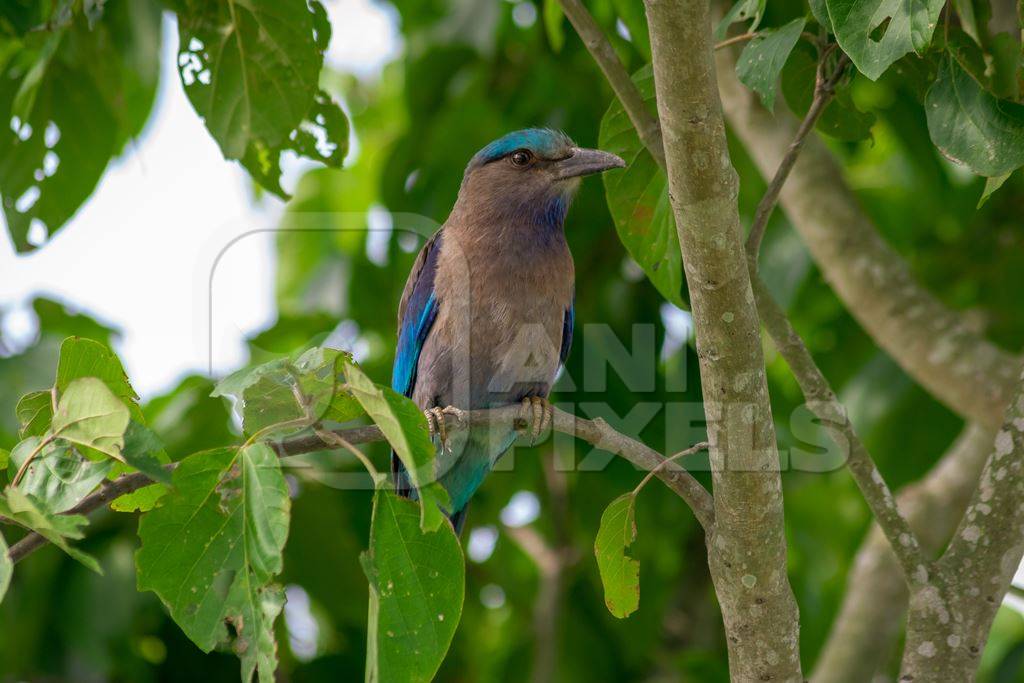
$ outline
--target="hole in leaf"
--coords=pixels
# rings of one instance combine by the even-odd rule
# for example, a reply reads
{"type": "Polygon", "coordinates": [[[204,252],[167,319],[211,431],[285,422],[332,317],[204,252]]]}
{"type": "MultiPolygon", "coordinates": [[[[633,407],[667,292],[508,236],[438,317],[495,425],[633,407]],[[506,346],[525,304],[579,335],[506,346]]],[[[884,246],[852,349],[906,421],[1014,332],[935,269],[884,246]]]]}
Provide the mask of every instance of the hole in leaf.
{"type": "Polygon", "coordinates": [[[44,142],[47,148],[53,148],[61,138],[61,131],[54,121],[50,121],[47,125],[44,134],[44,142]]]}
{"type": "Polygon", "coordinates": [[[21,213],[25,213],[33,207],[40,195],[40,191],[38,186],[31,186],[16,200],[15,205],[16,210],[21,213]]]}
{"type": "Polygon", "coordinates": [[[873,29],[869,35],[870,39],[874,42],[881,42],[886,32],[891,20],[891,16],[887,16],[873,29]]]}
{"type": "Polygon", "coordinates": [[[49,236],[49,231],[47,226],[41,219],[35,218],[31,221],[26,237],[27,242],[34,247],[39,247],[46,243],[49,236]]]}

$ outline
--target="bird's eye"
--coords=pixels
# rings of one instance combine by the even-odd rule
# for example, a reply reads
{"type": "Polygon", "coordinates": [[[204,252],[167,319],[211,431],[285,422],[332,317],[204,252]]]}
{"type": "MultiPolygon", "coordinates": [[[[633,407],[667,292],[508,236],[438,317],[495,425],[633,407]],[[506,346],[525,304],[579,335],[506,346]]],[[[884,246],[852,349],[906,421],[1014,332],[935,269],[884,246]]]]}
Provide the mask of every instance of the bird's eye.
{"type": "Polygon", "coordinates": [[[520,167],[528,165],[532,159],[532,154],[528,150],[522,149],[514,152],[509,156],[512,164],[520,167]]]}

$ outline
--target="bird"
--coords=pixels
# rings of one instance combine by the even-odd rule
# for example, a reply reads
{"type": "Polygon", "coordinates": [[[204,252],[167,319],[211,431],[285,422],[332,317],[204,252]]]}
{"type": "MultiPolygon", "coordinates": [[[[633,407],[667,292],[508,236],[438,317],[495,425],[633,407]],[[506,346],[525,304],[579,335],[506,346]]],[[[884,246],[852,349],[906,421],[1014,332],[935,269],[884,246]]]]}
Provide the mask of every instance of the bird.
{"type": "MultiPolygon", "coordinates": [[[[626,166],[621,158],[606,151],[578,147],[566,133],[544,128],[531,128],[508,133],[480,149],[469,161],[454,205],[445,223],[425,242],[411,269],[399,303],[397,344],[391,388],[411,399],[425,415],[436,450],[434,477],[448,492],[449,504],[445,512],[457,534],[461,534],[469,501],[499,458],[510,449],[518,434],[513,426],[476,425],[448,434],[445,416],[462,416],[463,411],[523,403],[531,417],[530,429],[535,439],[550,423],[552,413],[548,397],[560,366],[565,362],[571,345],[575,315],[574,265],[564,231],[565,218],[582,177],[626,166]]],[[[400,459],[392,452],[392,470],[397,494],[409,498],[418,496],[400,459]]]]}

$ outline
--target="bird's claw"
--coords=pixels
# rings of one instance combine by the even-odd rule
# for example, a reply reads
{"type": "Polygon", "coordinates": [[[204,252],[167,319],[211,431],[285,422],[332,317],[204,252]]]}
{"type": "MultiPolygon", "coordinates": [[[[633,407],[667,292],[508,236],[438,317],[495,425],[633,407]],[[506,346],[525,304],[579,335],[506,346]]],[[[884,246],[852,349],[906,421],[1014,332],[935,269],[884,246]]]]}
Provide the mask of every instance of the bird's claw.
{"type": "Polygon", "coordinates": [[[442,408],[436,406],[423,411],[425,417],[427,421],[430,437],[438,436],[442,450],[450,452],[446,419],[446,415],[451,415],[455,416],[457,420],[462,421],[465,412],[453,406],[449,406],[442,408]]]}
{"type": "Polygon", "coordinates": [[[524,409],[530,411],[530,432],[532,436],[532,441],[535,443],[537,439],[545,430],[549,428],[553,421],[553,407],[546,398],[533,396],[522,399],[522,404],[524,409]]]}

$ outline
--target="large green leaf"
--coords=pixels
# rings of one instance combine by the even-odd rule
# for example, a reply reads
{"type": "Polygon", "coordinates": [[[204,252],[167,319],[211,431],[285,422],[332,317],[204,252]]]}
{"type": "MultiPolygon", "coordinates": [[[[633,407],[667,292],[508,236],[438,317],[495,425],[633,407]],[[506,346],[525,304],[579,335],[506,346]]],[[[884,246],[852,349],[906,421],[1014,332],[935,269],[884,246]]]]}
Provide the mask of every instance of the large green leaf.
{"type": "Polygon", "coordinates": [[[20,39],[20,48],[5,70],[0,64],[0,118],[6,123],[0,130],[0,189],[6,221],[16,249],[27,252],[42,242],[29,240],[30,228],[41,232],[38,238],[44,240],[56,233],[91,194],[112,157],[119,153],[126,140],[138,133],[151,108],[157,80],[160,39],[160,12],[150,0],[114,0],[93,4],[99,20],[90,21],[79,8],[52,31],[31,32],[20,39]]]}
{"type": "Polygon", "coordinates": [[[639,603],[639,562],[626,555],[626,551],[636,538],[636,528],[634,516],[635,495],[631,492],[614,499],[603,512],[595,542],[595,553],[601,578],[605,593],[605,601],[610,613],[619,618],[624,618],[635,611],[639,603]]]}
{"type": "Polygon", "coordinates": [[[124,445],[124,434],[130,420],[129,410],[126,405],[113,394],[101,380],[90,376],[72,381],[62,395],[51,424],[53,434],[68,441],[119,459],[124,445]]]}
{"type": "MultiPolygon", "coordinates": [[[[73,507],[93,491],[108,474],[113,464],[110,460],[93,462],[74,452],[68,445],[58,442],[49,444],[35,457],[18,486],[21,491],[34,497],[49,513],[61,513],[73,507]]],[[[9,472],[13,476],[29,456],[39,445],[41,438],[32,436],[19,443],[11,453],[9,472]]]]}
{"type": "Polygon", "coordinates": [[[320,2],[301,0],[180,0],[174,4],[178,15],[180,50],[178,58],[179,70],[187,95],[226,158],[240,160],[261,185],[282,197],[286,196],[280,185],[280,155],[286,150],[339,168],[348,148],[348,125],[344,113],[319,87],[319,76],[330,28],[320,2]]]}
{"type": "MultiPolygon", "coordinates": [[[[613,100],[601,121],[599,144],[602,149],[617,154],[628,162],[625,171],[603,174],[609,209],[620,239],[629,253],[664,297],[681,308],[687,308],[677,231],[669,202],[667,180],[665,175],[640,141],[630,120],[617,99],[613,100]]],[[[648,105],[654,112],[654,83],[652,70],[649,65],[636,72],[633,79],[648,105]]]]}
{"type": "Polygon", "coordinates": [[[433,531],[446,524],[442,510],[447,508],[450,502],[447,492],[436,479],[435,468],[435,447],[429,435],[428,427],[422,413],[411,400],[387,387],[376,385],[353,363],[346,363],[343,368],[349,389],[381,431],[404,465],[419,494],[422,511],[421,525],[424,531],[433,531]]]}
{"type": "Polygon", "coordinates": [[[762,31],[746,45],[737,62],[736,69],[739,79],[759,95],[766,108],[771,112],[774,108],[776,86],[783,68],[789,56],[800,37],[806,22],[804,18],[794,20],[779,28],[762,31]]]}
{"type": "Polygon", "coordinates": [[[138,528],[142,546],[136,556],[139,590],[150,590],[158,594],[184,633],[206,652],[221,644],[229,644],[240,657],[245,680],[257,669],[260,681],[272,681],[277,657],[271,628],[283,602],[279,587],[269,583],[282,567],[282,552],[288,533],[290,506],[287,486],[274,451],[261,442],[242,449],[219,449],[195,454],[183,460],[173,475],[174,490],[165,497],[161,506],[143,515],[138,528]]]}
{"type": "Polygon", "coordinates": [[[999,100],[987,92],[953,59],[946,57],[940,67],[937,79],[928,92],[925,103],[929,134],[933,142],[945,156],[967,166],[977,174],[990,177],[1002,176],[1024,165],[1024,105],[1005,100],[999,100]]]}
{"type": "Polygon", "coordinates": [[[95,558],[69,545],[68,540],[81,539],[84,535],[82,528],[89,523],[83,515],[72,515],[58,514],[47,511],[43,505],[33,497],[16,488],[8,487],[0,498],[0,514],[27,529],[37,532],[71,557],[97,573],[103,573],[95,558]]]}
{"type": "Polygon", "coordinates": [[[945,0],[825,0],[829,18],[839,44],[860,71],[873,80],[877,79],[887,68],[904,55],[912,51],[922,53],[928,47],[945,0]]]}
{"type": "Polygon", "coordinates": [[[370,584],[370,609],[366,680],[383,683],[431,681],[445,657],[460,619],[464,599],[465,565],[460,543],[449,525],[442,525],[434,532],[425,532],[419,525],[419,512],[415,503],[380,488],[375,494],[369,550],[361,559],[370,584]]]}

